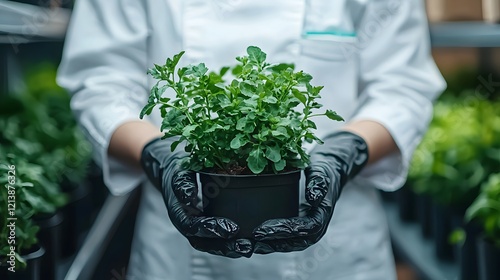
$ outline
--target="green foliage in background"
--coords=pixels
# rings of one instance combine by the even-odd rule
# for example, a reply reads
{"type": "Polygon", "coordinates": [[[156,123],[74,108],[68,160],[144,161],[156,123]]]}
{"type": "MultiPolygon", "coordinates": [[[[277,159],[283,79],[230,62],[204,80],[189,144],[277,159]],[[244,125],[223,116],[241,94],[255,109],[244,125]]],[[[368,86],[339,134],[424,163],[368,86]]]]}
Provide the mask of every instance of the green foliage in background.
{"type": "MultiPolygon", "coordinates": [[[[38,229],[32,222],[32,217],[37,214],[48,213],[53,213],[68,201],[65,195],[61,190],[61,183],[77,183],[84,179],[91,152],[91,146],[84,138],[77,126],[69,106],[70,97],[66,92],[55,84],[56,69],[53,65],[47,65],[34,66],[26,76],[27,91],[20,93],[14,93],[0,98],[0,167],[0,184],[3,188],[0,197],[1,208],[0,213],[1,224],[5,222],[7,217],[6,208],[2,205],[7,205],[7,174],[6,167],[12,165],[16,165],[16,215],[18,219],[16,225],[16,235],[17,239],[16,250],[19,255],[37,242],[36,237],[38,229]]],[[[0,230],[0,262],[9,248],[6,240],[8,230],[3,224],[0,230]]],[[[18,257],[19,263],[23,263],[22,259],[18,257]]]]}
{"type": "Polygon", "coordinates": [[[436,201],[442,204],[459,206],[464,208],[468,206],[477,195],[481,184],[491,173],[500,171],[500,107],[500,103],[477,98],[472,91],[460,97],[445,97],[434,105],[434,118],[428,131],[413,157],[409,177],[411,184],[416,192],[428,194],[436,201]]]}
{"type": "Polygon", "coordinates": [[[490,175],[488,182],[487,180],[483,185],[480,194],[466,212],[466,218],[470,220],[474,219],[480,222],[483,226],[485,236],[490,242],[494,243],[496,247],[500,248],[500,173],[490,175]]]}
{"type": "Polygon", "coordinates": [[[279,172],[288,169],[305,167],[309,162],[309,157],[302,146],[304,141],[322,143],[314,134],[315,123],[310,119],[317,116],[325,116],[333,120],[339,121],[344,120],[332,110],[317,114],[313,112],[323,106],[318,101],[322,87],[311,85],[312,76],[302,71],[294,71],[293,65],[287,64],[272,65],[266,62],[266,54],[257,47],[247,47],[247,56],[235,58],[239,63],[232,68],[226,67],[222,68],[219,73],[209,72],[203,63],[175,69],[184,52],[166,60],[166,65],[157,65],[148,71],[158,82],[152,89],[148,103],[141,113],[141,119],[145,114],[150,114],[155,106],[159,106],[163,120],[161,130],[165,132],[165,138],[176,136],[180,138],[172,146],[173,151],[179,143],[187,142],[185,150],[191,154],[188,168],[196,171],[216,167],[234,175],[233,170],[249,169],[253,174],[279,172]],[[229,70],[235,77],[229,82],[225,82],[223,77],[229,70]]]}

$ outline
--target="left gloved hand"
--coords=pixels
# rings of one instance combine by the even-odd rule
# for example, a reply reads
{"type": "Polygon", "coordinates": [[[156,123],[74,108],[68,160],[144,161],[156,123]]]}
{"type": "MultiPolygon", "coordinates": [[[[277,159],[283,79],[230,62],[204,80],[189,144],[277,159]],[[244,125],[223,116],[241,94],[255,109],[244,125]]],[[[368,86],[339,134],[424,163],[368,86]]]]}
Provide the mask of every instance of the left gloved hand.
{"type": "Polygon", "coordinates": [[[359,136],[353,133],[345,131],[340,131],[327,136],[323,145],[317,145],[311,153],[311,165],[305,170],[306,182],[305,196],[310,206],[304,217],[297,217],[286,219],[275,219],[266,221],[254,230],[254,235],[256,242],[254,252],[260,254],[266,254],[276,252],[287,252],[303,250],[319,241],[325,234],[333,213],[335,205],[345,184],[357,174],[364,167],[368,160],[368,150],[366,142],[359,136]]]}
{"type": "Polygon", "coordinates": [[[252,256],[253,244],[249,239],[236,239],[235,237],[239,230],[239,226],[227,218],[203,216],[201,211],[196,207],[198,203],[198,191],[195,172],[181,168],[181,160],[188,155],[182,150],[171,151],[170,147],[175,138],[170,138],[163,140],[157,138],[146,144],[142,151],[141,164],[149,179],[162,195],[168,214],[172,223],[181,234],[186,237],[189,242],[195,249],[212,254],[225,256],[231,258],[248,257],[252,256]]]}

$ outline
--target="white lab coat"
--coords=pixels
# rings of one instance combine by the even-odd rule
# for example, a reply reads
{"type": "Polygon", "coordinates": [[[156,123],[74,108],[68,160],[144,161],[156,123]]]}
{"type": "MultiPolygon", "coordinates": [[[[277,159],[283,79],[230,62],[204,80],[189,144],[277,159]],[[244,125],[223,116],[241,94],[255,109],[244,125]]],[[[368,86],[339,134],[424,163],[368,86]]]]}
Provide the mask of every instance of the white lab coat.
{"type": "MultiPolygon", "coordinates": [[[[235,63],[234,57],[244,54],[247,46],[254,45],[263,48],[271,62],[291,62],[314,77],[313,84],[326,86],[322,92],[324,107],[336,111],[348,120],[372,120],[384,125],[390,132],[401,151],[368,167],[345,187],[325,237],[317,244],[304,251],[284,254],[256,255],[249,259],[229,259],[195,251],[170,223],[161,195],[147,182],[139,211],[129,270],[130,279],[220,280],[283,279],[291,280],[326,279],[396,279],[386,222],[376,189],[395,190],[403,184],[411,155],[426,129],[432,113],[432,101],[444,89],[444,82],[431,57],[428,31],[423,1],[417,0],[136,0],[81,0],[76,3],[58,76],[59,83],[71,91],[73,96],[71,105],[79,122],[95,147],[95,159],[103,168],[106,183],[113,194],[122,195],[146,180],[145,176],[107,155],[108,144],[113,131],[124,122],[138,119],[139,112],[146,103],[148,92],[154,81],[146,76],[146,69],[183,49],[187,52],[180,64],[204,62],[211,70],[235,63]]],[[[342,124],[318,118],[318,136],[332,132],[342,124]]],[[[156,113],[149,120],[160,125],[160,114],[156,113]]]]}

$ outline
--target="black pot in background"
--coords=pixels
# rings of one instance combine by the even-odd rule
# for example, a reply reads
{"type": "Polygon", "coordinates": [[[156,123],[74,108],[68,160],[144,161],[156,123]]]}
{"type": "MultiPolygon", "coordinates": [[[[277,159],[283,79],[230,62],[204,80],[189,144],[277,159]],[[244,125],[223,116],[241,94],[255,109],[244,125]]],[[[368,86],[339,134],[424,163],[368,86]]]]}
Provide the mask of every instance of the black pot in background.
{"type": "Polygon", "coordinates": [[[398,204],[398,208],[399,216],[401,220],[410,222],[416,220],[415,198],[415,194],[408,185],[406,185],[400,189],[396,193],[396,199],[398,204]]]}
{"type": "Polygon", "coordinates": [[[383,201],[388,202],[392,202],[396,201],[396,196],[395,192],[391,191],[389,192],[381,190],[379,192],[381,197],[383,201]]]}
{"type": "Polygon", "coordinates": [[[497,247],[492,243],[480,236],[477,241],[478,264],[480,280],[496,280],[500,279],[500,248],[497,247]]]}
{"type": "Polygon", "coordinates": [[[64,218],[64,222],[62,224],[62,230],[63,234],[62,239],[62,247],[61,256],[64,258],[68,257],[76,253],[79,245],[79,238],[83,232],[89,228],[91,222],[92,202],[89,194],[90,192],[88,184],[85,181],[80,184],[73,184],[63,187],[63,191],[68,195],[69,199],[68,203],[59,210],[62,214],[64,218]]]}
{"type": "Polygon", "coordinates": [[[435,252],[437,257],[442,260],[453,260],[454,256],[454,252],[453,245],[449,243],[449,238],[452,231],[452,217],[451,210],[448,206],[443,206],[437,203],[433,204],[432,226],[432,230],[435,243],[435,252]]]}
{"type": "Polygon", "coordinates": [[[104,203],[109,193],[107,188],[104,182],[102,170],[95,162],[91,161],[88,168],[87,180],[86,180],[89,186],[90,192],[90,196],[91,198],[93,211],[92,212],[92,219],[95,217],[104,203]]]}
{"type": "Polygon", "coordinates": [[[42,261],[41,279],[55,279],[56,275],[56,268],[57,262],[61,259],[62,237],[62,229],[63,215],[57,212],[54,214],[37,215],[34,219],[35,224],[39,226],[40,229],[37,235],[39,242],[44,248],[46,252],[45,256],[42,261]]]}
{"type": "Polygon", "coordinates": [[[278,218],[286,218],[298,216],[299,198],[299,182],[301,171],[288,172],[290,173],[258,175],[232,175],[200,173],[200,180],[202,187],[204,213],[209,216],[216,216],[229,218],[235,222],[241,227],[237,237],[252,237],[252,232],[254,228],[269,219],[278,218]]]}
{"type": "Polygon", "coordinates": [[[44,248],[39,246],[40,245],[35,245],[32,250],[29,250],[28,253],[22,254],[23,259],[26,261],[26,267],[22,270],[16,266],[16,270],[14,273],[7,270],[8,267],[0,266],[0,279],[5,280],[45,280],[45,278],[41,277],[42,260],[43,260],[45,253],[44,248]]]}
{"type": "Polygon", "coordinates": [[[421,233],[424,238],[428,238],[432,237],[432,204],[431,200],[429,196],[424,194],[416,194],[415,200],[416,206],[416,216],[421,228],[421,233]]]}
{"type": "Polygon", "coordinates": [[[464,224],[464,229],[466,237],[461,249],[459,261],[460,267],[460,280],[471,280],[478,279],[479,271],[478,273],[477,252],[476,245],[481,229],[476,223],[471,222],[464,224]]]}

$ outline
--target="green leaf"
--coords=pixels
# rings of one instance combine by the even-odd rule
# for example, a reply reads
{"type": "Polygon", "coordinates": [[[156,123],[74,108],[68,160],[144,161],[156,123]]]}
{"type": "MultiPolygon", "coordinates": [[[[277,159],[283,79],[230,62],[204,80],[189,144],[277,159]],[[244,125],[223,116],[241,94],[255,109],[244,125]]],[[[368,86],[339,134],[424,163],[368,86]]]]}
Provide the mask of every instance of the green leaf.
{"type": "Polygon", "coordinates": [[[151,75],[153,78],[157,79],[161,79],[161,73],[156,69],[148,69],[147,74],[151,75]]]}
{"type": "Polygon", "coordinates": [[[246,125],[247,121],[247,119],[245,118],[240,118],[237,122],[236,129],[242,131],[243,131],[246,125]]]}
{"type": "Polygon", "coordinates": [[[144,119],[142,118],[146,115],[152,114],[151,113],[153,109],[156,105],[156,103],[149,103],[141,110],[140,115],[140,119],[144,119]]]}
{"type": "Polygon", "coordinates": [[[267,158],[273,162],[279,162],[281,159],[280,148],[279,146],[275,144],[276,145],[268,146],[266,148],[265,154],[266,158],[267,158]]]}
{"type": "Polygon", "coordinates": [[[256,87],[248,82],[243,82],[239,83],[239,88],[242,94],[248,97],[251,97],[257,94],[257,90],[256,87]]]}
{"type": "Polygon", "coordinates": [[[243,65],[237,65],[233,67],[231,72],[233,75],[238,77],[242,72],[243,67],[241,66],[243,65]]]}
{"type": "Polygon", "coordinates": [[[171,146],[170,149],[171,147],[171,152],[175,152],[174,151],[181,142],[182,144],[182,140],[178,140],[173,142],[172,142],[171,146]]]}
{"type": "Polygon", "coordinates": [[[276,104],[278,101],[275,97],[271,96],[266,96],[262,101],[266,103],[272,104],[276,104]]]}
{"type": "Polygon", "coordinates": [[[230,144],[230,147],[233,149],[238,149],[243,146],[247,143],[248,143],[248,141],[245,136],[246,135],[241,134],[237,134],[232,140],[230,144]]]}
{"type": "Polygon", "coordinates": [[[219,74],[221,77],[224,76],[227,72],[229,69],[230,71],[230,67],[225,66],[224,68],[223,66],[219,72],[219,74]]]}
{"type": "Polygon", "coordinates": [[[177,65],[181,58],[185,53],[185,51],[182,51],[178,53],[179,54],[174,55],[172,61],[173,61],[173,65],[174,67],[177,66],[177,65]]]}
{"type": "Polygon", "coordinates": [[[208,69],[205,65],[204,62],[192,67],[193,74],[197,77],[201,77],[207,73],[208,69]]]}
{"type": "Polygon", "coordinates": [[[286,166],[286,160],[282,159],[278,161],[273,163],[274,165],[275,170],[279,172],[280,171],[284,170],[284,169],[286,166]]]}
{"type": "Polygon", "coordinates": [[[306,123],[306,124],[308,128],[317,129],[317,128],[316,124],[312,121],[311,120],[307,120],[306,123]]]}
{"type": "Polygon", "coordinates": [[[305,73],[301,71],[297,73],[297,82],[300,84],[305,84],[310,83],[311,79],[312,81],[312,76],[309,74],[305,73]]]}
{"type": "Polygon", "coordinates": [[[265,53],[259,48],[255,46],[251,46],[247,48],[247,52],[249,57],[249,60],[253,62],[258,65],[261,65],[266,59],[266,53],[265,53]]]}
{"type": "Polygon", "coordinates": [[[293,64],[283,63],[279,63],[281,64],[277,64],[269,66],[268,69],[272,71],[272,72],[279,73],[285,70],[290,69],[295,69],[295,65],[293,64]]]}
{"type": "Polygon", "coordinates": [[[249,169],[255,174],[260,174],[265,168],[267,164],[267,160],[264,156],[264,154],[260,146],[256,146],[250,153],[248,158],[247,161],[249,169]]]}
{"type": "Polygon", "coordinates": [[[295,98],[296,97],[302,104],[306,104],[307,100],[306,95],[302,92],[296,89],[293,89],[292,92],[295,98]]]}
{"type": "Polygon", "coordinates": [[[195,125],[189,125],[185,127],[184,128],[182,134],[182,136],[189,138],[189,137],[194,130],[199,127],[197,124],[193,124],[195,125]]]}
{"type": "Polygon", "coordinates": [[[327,110],[325,113],[325,114],[329,119],[337,121],[344,121],[344,119],[334,111],[332,110],[327,110]]]}
{"type": "Polygon", "coordinates": [[[284,127],[277,127],[276,130],[272,131],[272,135],[275,136],[280,136],[289,137],[289,135],[286,128],[284,127]]]}

